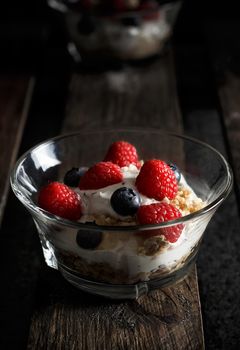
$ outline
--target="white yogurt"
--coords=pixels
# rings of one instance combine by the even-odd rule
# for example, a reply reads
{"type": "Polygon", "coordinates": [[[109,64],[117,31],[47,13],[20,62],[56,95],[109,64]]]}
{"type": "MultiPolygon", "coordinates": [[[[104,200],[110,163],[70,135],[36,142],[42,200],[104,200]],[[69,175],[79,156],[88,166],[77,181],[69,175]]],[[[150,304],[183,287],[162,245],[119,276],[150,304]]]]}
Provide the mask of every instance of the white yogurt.
{"type": "MultiPolygon", "coordinates": [[[[122,167],[121,171],[123,175],[123,181],[119,183],[96,190],[83,190],[75,189],[80,195],[82,203],[83,215],[102,215],[113,217],[113,218],[123,220],[127,218],[120,215],[113,210],[111,206],[110,201],[112,195],[118,188],[125,187],[131,188],[138,192],[135,186],[135,180],[139,173],[139,169],[134,165],[132,164],[127,167],[122,167]]],[[[158,202],[154,199],[149,198],[139,193],[141,201],[141,205],[155,203],[158,202]]],[[[85,218],[83,216],[80,221],[84,222],[85,218]]]]}
{"type": "MultiPolygon", "coordinates": [[[[197,221],[186,224],[179,240],[175,243],[169,243],[165,249],[153,256],[148,256],[139,254],[137,241],[134,234],[130,235],[128,241],[119,239],[115,247],[108,249],[89,250],[79,247],[76,242],[76,230],[70,230],[63,232],[56,232],[52,237],[54,246],[60,250],[79,256],[89,264],[100,263],[105,263],[112,267],[115,271],[125,271],[129,276],[131,278],[141,273],[148,273],[153,272],[159,269],[159,267],[170,269],[177,265],[189,255],[191,251],[198,243],[201,238],[206,226],[208,222],[207,218],[204,218],[204,221],[197,221]]],[[[115,235],[124,235],[126,232],[111,232],[112,238],[115,235]]]]}
{"type": "MultiPolygon", "coordinates": [[[[61,251],[81,257],[87,264],[101,263],[105,263],[117,271],[124,271],[130,278],[138,275],[142,273],[148,274],[157,270],[161,267],[170,269],[179,264],[189,255],[192,250],[198,243],[201,238],[207,224],[211,218],[204,216],[204,219],[196,219],[185,224],[181,235],[177,242],[173,243],[167,243],[164,249],[152,256],[143,255],[139,250],[139,241],[134,233],[124,231],[103,233],[109,241],[102,242],[96,250],[83,249],[77,245],[76,238],[76,230],[68,228],[64,231],[51,233],[51,240],[54,246],[61,251]]],[[[114,191],[121,187],[125,186],[137,190],[135,186],[135,180],[139,172],[135,165],[121,168],[123,175],[123,181],[119,183],[96,190],[77,190],[81,197],[83,205],[83,215],[80,221],[83,222],[90,215],[104,215],[124,220],[124,217],[122,217],[113,210],[110,204],[110,199],[114,191]]],[[[188,199],[190,205],[192,201],[201,201],[187,183],[184,177],[181,176],[180,186],[187,188],[190,192],[188,199]]],[[[141,200],[141,204],[149,204],[158,202],[154,199],[148,198],[140,194],[141,200]]],[[[163,201],[170,202],[166,197],[163,201]]],[[[186,214],[182,210],[182,216],[186,214]]]]}

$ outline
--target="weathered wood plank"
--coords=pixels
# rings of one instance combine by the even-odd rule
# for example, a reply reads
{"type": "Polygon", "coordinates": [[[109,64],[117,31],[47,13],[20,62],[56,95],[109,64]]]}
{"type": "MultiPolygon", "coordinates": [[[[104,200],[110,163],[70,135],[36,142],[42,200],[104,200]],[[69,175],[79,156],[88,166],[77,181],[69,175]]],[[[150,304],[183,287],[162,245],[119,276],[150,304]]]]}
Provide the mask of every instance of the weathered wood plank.
{"type": "MultiPolygon", "coordinates": [[[[184,127],[185,133],[208,143],[220,151],[230,162],[236,171],[237,159],[236,162],[234,154],[239,147],[237,143],[232,140],[231,132],[237,133],[237,124],[235,130],[229,129],[224,110],[228,113],[232,111],[232,107],[238,104],[237,82],[228,83],[234,71],[239,73],[239,50],[236,46],[239,29],[239,22],[227,21],[211,21],[205,31],[208,46],[204,43],[192,42],[188,50],[181,45],[176,49],[178,68],[178,83],[181,107],[184,118],[184,127]],[[224,88],[228,88],[228,92],[225,96],[224,109],[221,108],[217,94],[221,90],[220,97],[224,88]],[[236,90],[230,92],[230,86],[236,90]],[[226,78],[230,72],[230,77],[226,78]]],[[[234,190],[225,203],[219,208],[206,229],[197,263],[199,287],[201,299],[205,341],[206,349],[233,349],[238,348],[240,341],[239,325],[238,321],[240,317],[240,304],[239,285],[240,281],[239,266],[239,253],[240,237],[238,233],[240,229],[239,210],[238,202],[239,196],[234,190]]],[[[234,80],[240,75],[235,74],[234,80]]]]}
{"type": "MultiPolygon", "coordinates": [[[[45,263],[43,259],[42,253],[36,228],[30,214],[16,198],[10,189],[7,199],[0,231],[0,247],[9,247],[9,249],[3,249],[0,255],[1,275],[0,330],[0,349],[26,349],[31,316],[35,298],[35,291],[40,269],[45,263]]],[[[19,150],[20,155],[31,147],[47,138],[55,136],[60,132],[66,94],[66,88],[68,75],[63,72],[55,74],[45,74],[44,72],[36,78],[33,95],[19,150]]]]}
{"type": "Polygon", "coordinates": [[[153,349],[203,349],[202,337],[199,331],[199,308],[197,282],[194,271],[182,282],[178,284],[173,288],[166,288],[160,292],[155,290],[147,297],[142,297],[135,301],[112,301],[92,296],[75,289],[62,279],[57,272],[45,269],[42,275],[41,284],[37,299],[37,309],[33,316],[28,348],[33,349],[130,349],[138,350],[153,349]]]}
{"type": "MultiPolygon", "coordinates": [[[[240,283],[239,262],[240,230],[239,203],[239,141],[240,111],[239,107],[240,87],[240,71],[239,58],[240,50],[238,36],[240,25],[239,19],[235,16],[228,18],[222,18],[216,22],[209,21],[205,26],[205,34],[208,45],[210,61],[212,68],[216,99],[218,103],[219,126],[212,124],[202,137],[225,154],[234,170],[234,191],[223,206],[217,212],[214,220],[210,225],[203,246],[203,253],[199,260],[200,265],[203,261],[208,261],[212,272],[208,278],[209,282],[209,289],[202,281],[202,300],[204,305],[203,312],[207,309],[206,335],[209,349],[238,348],[240,341],[240,335],[238,321],[240,317],[240,298],[238,287],[240,283]],[[220,308],[216,304],[216,300],[220,301],[220,308]],[[213,133],[217,134],[215,139],[213,133]]],[[[205,117],[205,123],[209,123],[209,118],[205,117]]],[[[202,274],[203,280],[206,280],[203,272],[202,274]]]]}
{"type": "MultiPolygon", "coordinates": [[[[38,298],[30,329],[28,349],[127,349],[204,349],[200,306],[196,273],[194,269],[189,277],[175,286],[152,292],[147,296],[142,297],[135,301],[125,301],[119,302],[107,301],[76,290],[66,284],[55,271],[49,271],[43,275],[40,282],[38,298]]],[[[172,59],[169,54],[145,67],[128,67],[123,71],[94,74],[74,74],[71,81],[65,121],[63,125],[63,132],[70,132],[85,128],[97,128],[105,126],[117,127],[122,126],[144,126],[159,127],[176,131],[182,131],[181,117],[178,108],[172,59]]]]}
{"type": "Polygon", "coordinates": [[[238,34],[240,29],[239,19],[235,18],[224,18],[213,23],[209,20],[205,25],[206,32],[205,30],[206,39],[208,43],[209,51],[213,74],[213,77],[216,88],[215,92],[219,103],[218,107],[220,115],[222,119],[223,130],[223,134],[225,137],[228,154],[231,158],[232,165],[239,194],[240,187],[240,157],[239,153],[240,135],[240,69],[239,60],[240,50],[238,38],[238,34]]]}
{"type": "Polygon", "coordinates": [[[218,91],[223,114],[224,122],[226,129],[227,136],[229,144],[231,150],[232,162],[235,175],[236,185],[237,183],[239,194],[240,192],[240,135],[240,77],[230,71],[226,71],[224,74],[224,79],[221,80],[218,91]]]}
{"type": "Polygon", "coordinates": [[[0,163],[0,225],[9,187],[9,179],[10,171],[15,161],[20,143],[26,120],[33,89],[34,82],[33,79],[23,78],[0,77],[0,153],[1,151],[0,163]]]}
{"type": "MultiPolygon", "coordinates": [[[[233,190],[233,192],[226,201],[217,211],[207,228],[204,236],[197,263],[199,284],[204,324],[203,322],[206,347],[208,349],[233,349],[237,348],[240,340],[240,336],[238,324],[238,320],[240,316],[240,297],[238,289],[240,279],[239,268],[239,254],[240,238],[239,234],[240,228],[240,223],[236,195],[233,190]]],[[[185,113],[188,134],[208,143],[220,151],[227,157],[224,139],[221,135],[223,131],[221,122],[218,113],[213,110],[204,110],[190,113],[185,113]]]]}
{"type": "Polygon", "coordinates": [[[63,125],[63,132],[70,132],[84,128],[96,129],[100,127],[125,127],[123,126],[155,127],[182,132],[181,118],[177,100],[172,58],[165,56],[159,61],[152,62],[151,66],[147,65],[139,67],[128,66],[122,71],[112,71],[94,74],[73,75],[70,85],[69,99],[66,111],[67,116],[63,125]]]}

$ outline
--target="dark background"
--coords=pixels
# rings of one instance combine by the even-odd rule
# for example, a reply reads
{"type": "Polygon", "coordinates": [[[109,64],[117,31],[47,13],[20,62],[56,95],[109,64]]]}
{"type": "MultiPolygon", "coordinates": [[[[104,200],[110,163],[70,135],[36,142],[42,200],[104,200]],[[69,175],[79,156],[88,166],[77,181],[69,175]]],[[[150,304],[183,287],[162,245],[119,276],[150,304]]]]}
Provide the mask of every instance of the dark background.
{"type": "MultiPolygon", "coordinates": [[[[0,12],[0,48],[1,72],[7,71],[11,72],[15,71],[20,72],[24,71],[33,72],[46,69],[52,69],[65,68],[68,61],[68,57],[66,57],[66,37],[61,20],[61,16],[54,11],[48,8],[46,0],[25,0],[19,1],[16,0],[12,1],[2,1],[0,12]]],[[[240,16],[238,9],[238,1],[230,1],[184,0],[182,8],[175,28],[174,39],[175,43],[193,46],[200,45],[205,45],[208,39],[206,36],[216,35],[216,40],[220,36],[215,32],[216,26],[220,25],[225,33],[233,30],[232,26],[239,20],[240,16]]],[[[236,50],[237,39],[230,49],[236,50]]],[[[231,42],[235,40],[231,35],[231,42]]]]}
{"type": "MultiPolygon", "coordinates": [[[[0,74],[11,74],[32,75],[36,77],[36,85],[33,102],[30,111],[31,117],[28,121],[19,153],[24,151],[41,140],[55,135],[60,132],[60,122],[56,123],[56,118],[62,118],[63,114],[65,90],[57,90],[67,77],[62,73],[74,69],[73,63],[67,52],[66,47],[67,38],[61,20],[61,16],[49,8],[44,0],[28,0],[18,1],[3,1],[0,10],[0,74]],[[38,103],[42,99],[45,103],[38,103]]],[[[221,81],[226,70],[240,74],[240,13],[238,9],[237,1],[213,1],[185,0],[177,21],[172,39],[177,77],[177,85],[181,110],[184,117],[184,124],[185,132],[195,136],[198,128],[197,118],[205,118],[206,124],[215,125],[213,122],[218,116],[222,119],[217,92],[217,82],[221,81]]],[[[206,349],[237,349],[240,342],[240,321],[238,289],[240,284],[238,259],[233,259],[230,251],[224,251],[211,235],[215,232],[217,227],[221,230],[221,211],[215,219],[215,224],[210,224],[208,229],[209,235],[205,240],[198,260],[199,284],[202,306],[206,345],[206,349]],[[222,270],[221,259],[232,265],[226,270],[222,270]],[[233,293],[229,292],[224,296],[222,290],[227,290],[233,288],[233,293]],[[211,276],[210,270],[220,273],[211,276]]],[[[32,226],[32,219],[22,210],[11,192],[7,205],[6,212],[2,225],[3,233],[7,234],[11,227],[7,227],[7,223],[11,222],[11,214],[17,212],[19,216],[25,217],[27,223],[32,226]]],[[[210,130],[206,136],[220,151],[224,148],[228,151],[228,145],[215,142],[211,135],[223,133],[223,122],[216,130],[210,130]]],[[[16,338],[24,343],[26,341],[28,326],[20,322],[18,328],[14,329],[16,338]]],[[[23,308],[27,303],[23,304],[14,314],[20,320],[23,308]]],[[[36,236],[36,250],[40,247],[36,236]]],[[[14,316],[10,313],[8,322],[14,316]]],[[[34,268],[28,274],[34,274],[34,268]]],[[[239,249],[235,246],[234,254],[239,249]]]]}

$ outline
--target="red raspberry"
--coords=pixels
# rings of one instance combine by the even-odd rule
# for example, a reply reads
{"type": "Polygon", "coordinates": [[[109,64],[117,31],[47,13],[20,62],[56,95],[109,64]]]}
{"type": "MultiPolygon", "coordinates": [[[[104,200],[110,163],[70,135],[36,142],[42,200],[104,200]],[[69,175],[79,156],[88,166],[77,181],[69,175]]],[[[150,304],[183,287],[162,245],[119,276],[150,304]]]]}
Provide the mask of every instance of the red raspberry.
{"type": "Polygon", "coordinates": [[[121,182],[123,180],[123,176],[121,172],[121,170],[119,166],[110,162],[99,162],[87,170],[80,180],[79,187],[82,190],[98,189],[101,188],[121,182]]]}
{"type": "Polygon", "coordinates": [[[111,13],[116,14],[123,11],[127,9],[127,5],[126,0],[100,0],[100,5],[99,3],[100,9],[101,7],[104,12],[104,9],[106,13],[111,13]]]}
{"type": "Polygon", "coordinates": [[[159,18],[160,14],[159,9],[159,5],[157,1],[152,0],[148,0],[148,1],[141,2],[140,6],[137,8],[142,12],[144,20],[155,20],[159,18]]]}
{"type": "Polygon", "coordinates": [[[150,160],[145,162],[142,167],[138,176],[136,179],[136,186],[140,193],[150,198],[153,198],[160,201],[165,197],[172,199],[176,196],[178,190],[178,186],[175,174],[170,167],[163,160],[157,160],[153,159],[155,160],[150,160]]]}
{"type": "MultiPolygon", "coordinates": [[[[137,217],[140,224],[144,225],[145,224],[156,224],[179,218],[182,216],[180,212],[177,208],[170,204],[165,203],[156,203],[148,205],[144,205],[140,206],[137,213],[137,217]]],[[[167,241],[173,243],[177,241],[181,234],[183,229],[183,224],[180,224],[173,226],[155,230],[143,231],[146,232],[147,236],[155,236],[160,235],[164,236],[167,241]]]]}
{"type": "Polygon", "coordinates": [[[114,9],[118,12],[124,11],[126,9],[126,5],[124,0],[113,0],[113,5],[114,9]]]}
{"type": "Polygon", "coordinates": [[[140,163],[138,159],[138,156],[136,148],[131,144],[125,141],[118,141],[113,143],[112,143],[104,159],[104,161],[109,161],[116,164],[121,167],[128,166],[129,164],[133,164],[140,168],[140,163]]]}
{"type": "Polygon", "coordinates": [[[57,182],[52,182],[47,185],[43,187],[40,191],[38,198],[38,205],[43,209],[55,215],[57,215],[66,219],[73,220],[78,220],[81,216],[81,204],[79,196],[74,191],[64,184],[57,182]]]}

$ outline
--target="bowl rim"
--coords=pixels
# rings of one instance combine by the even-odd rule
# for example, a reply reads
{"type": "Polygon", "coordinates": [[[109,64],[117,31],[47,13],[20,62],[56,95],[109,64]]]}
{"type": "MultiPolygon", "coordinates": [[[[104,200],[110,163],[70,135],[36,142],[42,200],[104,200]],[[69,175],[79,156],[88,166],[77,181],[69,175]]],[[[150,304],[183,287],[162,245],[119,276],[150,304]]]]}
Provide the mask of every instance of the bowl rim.
{"type": "MultiPolygon", "coordinates": [[[[137,13],[137,14],[141,13],[146,14],[152,13],[158,11],[164,7],[170,8],[179,6],[178,7],[180,8],[180,4],[181,6],[183,0],[162,0],[162,1],[155,4],[155,8],[144,9],[144,8],[140,9],[136,7],[131,9],[131,8],[123,10],[119,12],[118,11],[113,9],[112,11],[106,14],[103,13],[90,10],[87,13],[91,16],[95,16],[101,18],[101,17],[105,18],[112,17],[121,17],[127,14],[131,15],[137,13]]],[[[76,13],[81,15],[84,11],[82,9],[75,7],[74,9],[74,3],[72,3],[73,7],[71,7],[71,3],[69,4],[62,2],[57,1],[59,0],[47,0],[47,2],[48,6],[54,10],[64,14],[72,13],[76,13]]]]}
{"type": "Polygon", "coordinates": [[[16,162],[11,172],[10,179],[10,183],[13,191],[16,196],[28,210],[34,214],[41,215],[46,219],[51,220],[57,224],[75,228],[80,230],[86,229],[98,231],[136,231],[153,230],[158,228],[162,228],[185,223],[196,219],[202,216],[216,208],[225,200],[231,191],[233,186],[233,173],[229,164],[223,155],[215,148],[207,143],[196,138],[179,133],[168,131],[162,129],[152,128],[128,127],[126,128],[120,128],[116,129],[112,128],[102,128],[97,131],[93,129],[86,129],[71,133],[64,133],[40,142],[23,153],[16,162]],[[138,132],[162,134],[168,137],[174,137],[195,143],[209,149],[217,155],[221,160],[226,169],[227,175],[227,183],[225,187],[221,192],[216,199],[201,209],[189,214],[174,220],[170,220],[166,222],[157,224],[133,225],[99,225],[93,222],[89,222],[84,223],[72,221],[50,213],[39,207],[31,201],[17,189],[18,180],[16,175],[19,168],[26,158],[30,153],[62,139],[79,136],[83,134],[94,134],[105,133],[109,133],[113,132],[138,133],[138,132]]]}

